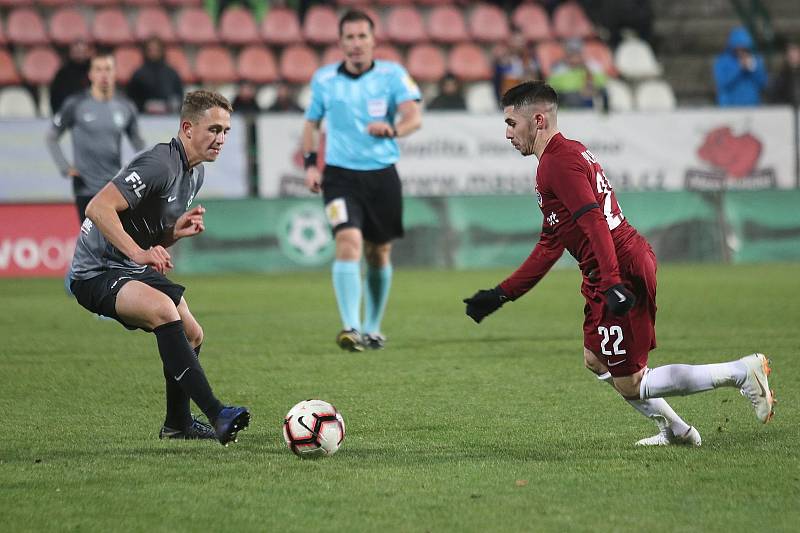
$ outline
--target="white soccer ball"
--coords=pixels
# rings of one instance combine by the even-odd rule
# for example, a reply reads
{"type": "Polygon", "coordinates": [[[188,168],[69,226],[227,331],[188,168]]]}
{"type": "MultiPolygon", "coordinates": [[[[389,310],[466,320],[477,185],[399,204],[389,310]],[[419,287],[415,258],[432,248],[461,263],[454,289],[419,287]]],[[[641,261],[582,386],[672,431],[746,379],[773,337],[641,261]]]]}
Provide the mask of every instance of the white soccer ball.
{"type": "Polygon", "coordinates": [[[286,415],[283,425],[283,434],[285,442],[291,451],[302,458],[309,458],[333,455],[339,448],[345,436],[345,424],[342,416],[333,405],[321,400],[310,399],[297,403],[286,415]]]}

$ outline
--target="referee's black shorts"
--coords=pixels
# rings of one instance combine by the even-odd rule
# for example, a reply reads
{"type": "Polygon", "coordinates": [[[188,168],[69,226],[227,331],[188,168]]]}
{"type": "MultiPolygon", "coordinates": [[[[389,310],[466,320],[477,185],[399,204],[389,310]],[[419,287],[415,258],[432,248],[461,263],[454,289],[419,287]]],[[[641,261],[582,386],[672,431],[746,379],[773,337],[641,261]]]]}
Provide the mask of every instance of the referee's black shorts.
{"type": "Polygon", "coordinates": [[[335,234],[340,229],[352,227],[361,229],[363,237],[366,241],[377,244],[382,244],[403,236],[404,232],[402,220],[402,185],[394,165],[382,169],[365,171],[352,170],[329,165],[324,168],[322,179],[322,190],[326,214],[335,234]]]}
{"type": "Polygon", "coordinates": [[[149,266],[141,273],[117,269],[110,269],[97,276],[85,280],[73,279],[70,284],[70,288],[78,303],[93,313],[115,319],[128,329],[142,329],[149,332],[148,329],[127,324],[116,312],[116,299],[121,288],[130,281],[139,281],[167,295],[177,307],[179,305],[185,289],[182,285],[176,284],[149,266]]]}

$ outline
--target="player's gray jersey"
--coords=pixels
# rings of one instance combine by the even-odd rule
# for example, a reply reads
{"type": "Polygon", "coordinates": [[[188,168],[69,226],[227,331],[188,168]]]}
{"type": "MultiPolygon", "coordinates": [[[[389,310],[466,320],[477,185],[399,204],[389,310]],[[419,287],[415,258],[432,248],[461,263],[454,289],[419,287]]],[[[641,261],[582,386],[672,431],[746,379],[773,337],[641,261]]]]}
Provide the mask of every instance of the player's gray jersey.
{"type": "MultiPolygon", "coordinates": [[[[189,169],[184,147],[176,137],[171,142],[157,144],[151,149],[141,152],[113,178],[112,182],[128,202],[129,208],[119,214],[124,229],[143,250],[164,242],[170,237],[177,219],[188,209],[203,183],[204,171],[202,164],[189,169]]],[[[130,260],[108,241],[87,217],[81,228],[72,264],[72,279],[89,279],[111,268],[142,271],[145,267],[130,260]]]]}
{"type": "Polygon", "coordinates": [[[76,194],[91,196],[97,193],[119,170],[122,165],[121,158],[121,142],[123,133],[127,134],[135,150],[139,151],[145,147],[139,131],[135,108],[128,99],[116,95],[107,101],[96,100],[88,90],[67,99],[59,112],[53,118],[53,126],[47,138],[48,147],[61,173],[65,176],[70,166],[76,167],[81,179],[76,181],[76,194]],[[58,140],[67,129],[71,131],[74,163],[70,165],[64,155],[58,140]]]}

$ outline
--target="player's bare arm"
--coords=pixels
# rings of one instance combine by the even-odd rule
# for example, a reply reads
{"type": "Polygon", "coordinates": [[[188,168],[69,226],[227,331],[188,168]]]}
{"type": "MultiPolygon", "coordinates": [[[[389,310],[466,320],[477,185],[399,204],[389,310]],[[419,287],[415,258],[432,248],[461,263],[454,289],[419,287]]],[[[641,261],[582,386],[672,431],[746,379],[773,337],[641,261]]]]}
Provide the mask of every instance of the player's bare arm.
{"type": "Polygon", "coordinates": [[[170,255],[163,246],[156,246],[144,251],[124,229],[118,213],[129,209],[128,202],[113,183],[109,183],[97,194],[87,206],[86,215],[98,228],[107,240],[130,259],[140,265],[149,265],[162,274],[173,268],[170,255]]]}
{"type": "Polygon", "coordinates": [[[319,193],[321,189],[321,173],[317,165],[317,153],[319,142],[319,135],[320,121],[306,120],[304,125],[302,143],[304,157],[305,171],[305,185],[312,193],[319,193]]]}
{"type": "Polygon", "coordinates": [[[366,130],[372,135],[378,137],[401,137],[409,135],[420,128],[422,123],[422,115],[419,102],[413,100],[409,100],[398,105],[398,112],[401,118],[394,125],[381,121],[369,123],[366,130]]]}

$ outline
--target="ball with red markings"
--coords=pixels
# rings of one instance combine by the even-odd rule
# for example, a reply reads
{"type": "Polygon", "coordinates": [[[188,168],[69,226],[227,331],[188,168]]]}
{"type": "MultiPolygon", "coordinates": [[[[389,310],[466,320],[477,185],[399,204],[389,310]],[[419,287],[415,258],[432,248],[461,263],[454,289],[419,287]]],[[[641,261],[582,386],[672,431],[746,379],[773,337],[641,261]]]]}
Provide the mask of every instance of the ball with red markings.
{"type": "Polygon", "coordinates": [[[285,442],[291,451],[302,458],[312,458],[333,455],[339,448],[345,436],[345,424],[342,416],[334,406],[322,400],[310,399],[298,403],[287,413],[283,425],[283,434],[285,442]]]}

